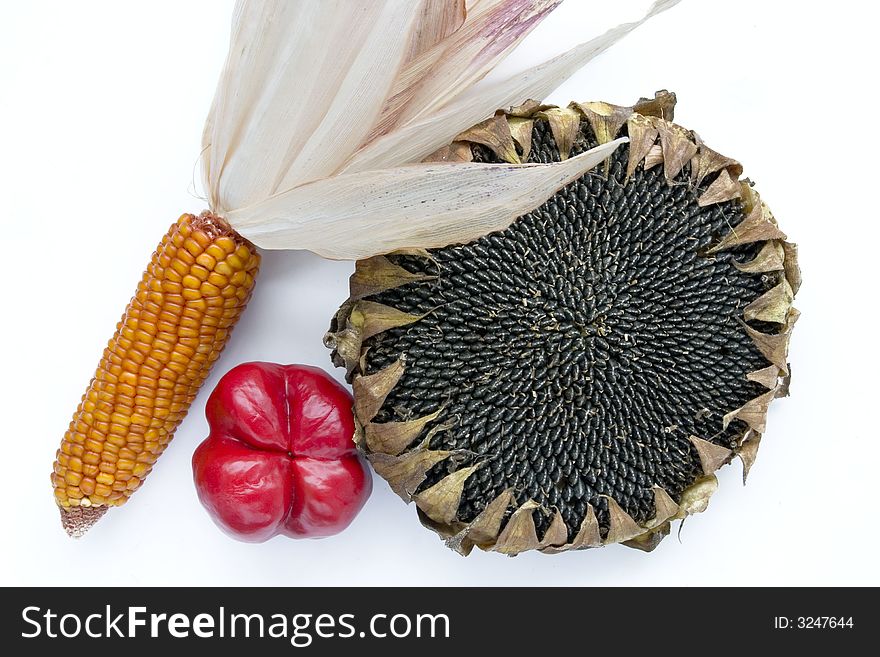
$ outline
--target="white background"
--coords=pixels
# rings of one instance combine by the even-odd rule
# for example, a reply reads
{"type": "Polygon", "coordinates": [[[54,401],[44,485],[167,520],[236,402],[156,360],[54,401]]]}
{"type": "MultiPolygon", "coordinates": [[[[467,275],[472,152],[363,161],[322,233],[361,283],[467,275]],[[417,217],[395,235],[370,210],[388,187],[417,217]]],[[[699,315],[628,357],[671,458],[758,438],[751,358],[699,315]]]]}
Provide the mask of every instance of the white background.
{"type": "MultiPolygon", "coordinates": [[[[744,489],[738,462],[720,472],[721,486],[706,514],[688,519],[678,541],[674,533],[651,555],[618,546],[555,556],[528,553],[514,559],[477,552],[465,559],[448,550],[378,478],[373,496],[352,526],[338,537],[317,541],[277,538],[263,545],[238,544],[217,530],[194,496],[189,458],[206,433],[204,400],[222,373],[243,360],[262,360],[330,365],[320,339],[337,304],[345,298],[351,265],[296,252],[267,252],[255,296],[216,369],[145,487],[123,509],[111,511],[82,541],[70,540],[61,529],[48,479],[58,442],[155,244],[178,214],[203,210],[194,181],[202,126],[226,50],[231,2],[4,2],[0,14],[0,275],[3,297],[0,351],[0,493],[3,503],[0,584],[219,585],[447,584],[550,585],[712,584],[729,585],[878,584],[878,483],[876,271],[878,234],[876,24],[868,2],[683,1],[592,62],[549,100],[602,100],[625,104],[664,87],[678,92],[677,122],[697,131],[714,148],[741,161],[791,238],[800,244],[805,284],[795,304],[804,312],[791,345],[792,397],[773,404],[760,456],[744,489]]],[[[569,0],[531,35],[499,72],[520,70],[640,13],[649,3],[569,0]]]]}

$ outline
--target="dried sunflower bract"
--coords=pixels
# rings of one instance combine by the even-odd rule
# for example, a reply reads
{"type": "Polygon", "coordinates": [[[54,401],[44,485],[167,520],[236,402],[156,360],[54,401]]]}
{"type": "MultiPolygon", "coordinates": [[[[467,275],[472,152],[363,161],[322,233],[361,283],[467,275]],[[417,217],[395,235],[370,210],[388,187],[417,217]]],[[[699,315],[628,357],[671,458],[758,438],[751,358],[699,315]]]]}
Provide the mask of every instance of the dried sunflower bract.
{"type": "Polygon", "coordinates": [[[337,365],[345,366],[354,388],[358,443],[376,470],[405,501],[415,501],[421,521],[444,537],[450,547],[466,555],[474,546],[509,554],[535,549],[552,552],[620,543],[650,551],[669,531],[671,521],[704,510],[717,485],[714,471],[739,455],[746,474],[754,461],[771,399],[788,393],[788,338],[799,313],[791,305],[800,283],[795,249],[743,174],[741,164],[707,147],[697,135],[673,123],[674,94],[661,92],[630,107],[576,102],[564,108],[530,102],[495,116],[465,132],[431,159],[444,161],[554,163],[621,136],[630,138],[611,158],[502,231],[466,244],[428,250],[409,250],[359,261],[350,282],[350,297],[334,318],[325,340],[337,365]]]}

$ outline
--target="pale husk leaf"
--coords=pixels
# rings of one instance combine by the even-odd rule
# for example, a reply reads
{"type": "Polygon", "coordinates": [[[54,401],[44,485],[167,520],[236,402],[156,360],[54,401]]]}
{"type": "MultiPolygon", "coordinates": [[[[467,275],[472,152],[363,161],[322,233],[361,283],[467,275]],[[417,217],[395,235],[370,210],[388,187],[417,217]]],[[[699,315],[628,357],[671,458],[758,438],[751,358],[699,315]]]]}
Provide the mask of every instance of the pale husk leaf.
{"type": "Polygon", "coordinates": [[[408,34],[420,9],[420,3],[403,0],[288,2],[276,0],[241,0],[236,8],[228,56],[218,85],[203,145],[203,169],[205,185],[213,211],[224,216],[233,210],[245,208],[295,184],[331,174],[351,155],[352,145],[361,143],[371,130],[372,121],[352,120],[352,112],[369,117],[378,116],[408,51],[408,34]]]}
{"type": "Polygon", "coordinates": [[[622,25],[543,64],[493,85],[473,86],[558,4],[557,0],[484,0],[467,4],[432,0],[330,0],[322,1],[240,0],[235,12],[229,53],[203,135],[203,178],[212,210],[224,216],[236,230],[264,248],[308,249],[331,258],[356,259],[404,247],[433,247],[467,241],[506,226],[513,218],[537,207],[560,187],[592,168],[584,158],[576,167],[521,173],[508,169],[463,163],[449,165],[463,168],[441,172],[435,168],[400,169],[401,165],[414,164],[449,143],[457,134],[502,107],[515,105],[530,97],[543,97],[598,53],[677,0],[659,0],[641,20],[622,25]]]}
{"type": "MultiPolygon", "coordinates": [[[[400,73],[392,90],[392,95],[375,133],[384,134],[395,125],[400,125],[435,111],[481,79],[505,57],[548,14],[560,4],[561,0],[482,0],[470,6],[462,25],[409,61],[400,73]]],[[[431,0],[430,4],[454,13],[456,3],[445,0],[431,0]]],[[[442,23],[455,19],[451,16],[446,16],[442,23]]]]}
{"type": "MultiPolygon", "coordinates": [[[[411,35],[405,66],[411,66],[415,60],[461,28],[468,17],[466,0],[424,0],[411,35]]],[[[403,77],[403,72],[398,77],[403,77]]]]}
{"type": "Polygon", "coordinates": [[[497,109],[518,105],[528,98],[542,99],[588,62],[655,15],[677,4],[679,0],[658,0],[644,17],[637,21],[623,24],[550,60],[500,82],[472,88],[430,115],[414,120],[368,145],[354,156],[345,171],[350,172],[382,168],[405,162],[416,162],[448,143],[456,135],[489,116],[497,109]]]}
{"type": "Polygon", "coordinates": [[[408,247],[438,247],[472,240],[493,231],[504,229],[517,217],[534,209],[565,185],[580,177],[600,163],[625,139],[619,139],[559,163],[524,165],[496,165],[474,163],[424,164],[332,177],[304,185],[241,211],[233,211],[226,216],[241,234],[263,248],[278,249],[307,249],[332,259],[359,259],[408,247]]]}

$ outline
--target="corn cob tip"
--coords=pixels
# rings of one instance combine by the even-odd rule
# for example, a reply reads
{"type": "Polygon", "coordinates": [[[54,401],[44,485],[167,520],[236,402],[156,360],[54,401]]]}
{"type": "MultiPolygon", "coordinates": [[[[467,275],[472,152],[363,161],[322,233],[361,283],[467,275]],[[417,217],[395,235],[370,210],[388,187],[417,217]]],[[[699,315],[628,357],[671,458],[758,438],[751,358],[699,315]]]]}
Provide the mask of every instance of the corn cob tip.
{"type": "Polygon", "coordinates": [[[64,529],[71,538],[80,538],[104,515],[109,507],[105,506],[77,506],[66,509],[59,507],[61,518],[61,522],[64,529]]]}

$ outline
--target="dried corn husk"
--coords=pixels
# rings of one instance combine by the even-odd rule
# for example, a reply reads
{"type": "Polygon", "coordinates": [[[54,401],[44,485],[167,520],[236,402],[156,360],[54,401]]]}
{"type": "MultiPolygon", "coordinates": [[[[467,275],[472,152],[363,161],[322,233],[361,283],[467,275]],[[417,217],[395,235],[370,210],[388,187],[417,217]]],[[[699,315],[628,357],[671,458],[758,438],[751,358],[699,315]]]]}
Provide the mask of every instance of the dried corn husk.
{"type": "Polygon", "coordinates": [[[619,26],[547,62],[497,83],[475,87],[561,0],[324,0],[320,1],[240,0],[235,9],[229,53],[203,134],[203,182],[213,212],[225,217],[237,231],[261,247],[308,249],[330,258],[357,259],[400,248],[436,246],[465,241],[503,227],[597,164],[617,146],[615,141],[559,164],[497,166],[464,162],[419,163],[474,123],[532,96],[540,99],[588,61],[655,14],[675,4],[678,0],[658,0],[643,19],[619,26]]]}

